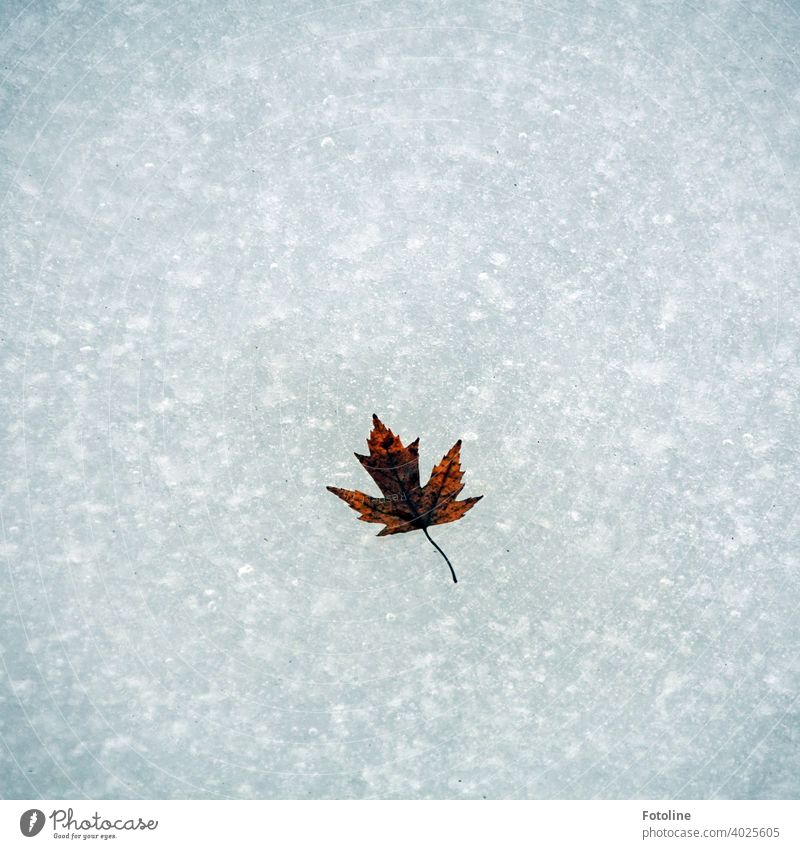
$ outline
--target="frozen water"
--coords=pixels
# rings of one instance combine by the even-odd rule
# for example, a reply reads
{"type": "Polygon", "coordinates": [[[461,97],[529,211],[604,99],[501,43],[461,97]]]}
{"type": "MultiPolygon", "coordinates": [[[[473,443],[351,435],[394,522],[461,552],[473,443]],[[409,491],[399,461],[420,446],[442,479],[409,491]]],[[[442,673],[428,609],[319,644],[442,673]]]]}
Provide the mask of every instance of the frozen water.
{"type": "Polygon", "coordinates": [[[0,795],[7,797],[796,797],[800,794],[798,513],[800,9],[795,2],[406,2],[28,2],[6,0],[2,12],[2,314],[3,480],[0,521],[0,795]],[[468,495],[486,496],[461,522],[431,532],[457,567],[459,585],[421,533],[378,539],[324,485],[375,489],[351,454],[363,450],[373,410],[406,439],[420,435],[423,473],[461,436],[468,495]]]}

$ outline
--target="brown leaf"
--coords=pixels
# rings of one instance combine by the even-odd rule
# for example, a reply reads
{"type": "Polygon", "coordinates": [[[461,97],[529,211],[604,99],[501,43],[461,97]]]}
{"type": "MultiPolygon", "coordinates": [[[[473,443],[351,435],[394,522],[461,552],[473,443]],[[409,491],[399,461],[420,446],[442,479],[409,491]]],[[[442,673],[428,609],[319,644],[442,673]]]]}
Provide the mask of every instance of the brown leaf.
{"type": "Polygon", "coordinates": [[[428,483],[421,488],[418,462],[419,438],[407,446],[373,414],[373,428],[368,440],[369,455],[355,455],[380,489],[384,498],[376,498],[361,492],[332,487],[326,487],[360,514],[361,521],[385,524],[378,537],[421,529],[450,565],[449,560],[429,536],[427,527],[457,521],[480,500],[482,496],[456,501],[463,488],[460,455],[461,439],[456,443],[433,469],[428,483]]]}

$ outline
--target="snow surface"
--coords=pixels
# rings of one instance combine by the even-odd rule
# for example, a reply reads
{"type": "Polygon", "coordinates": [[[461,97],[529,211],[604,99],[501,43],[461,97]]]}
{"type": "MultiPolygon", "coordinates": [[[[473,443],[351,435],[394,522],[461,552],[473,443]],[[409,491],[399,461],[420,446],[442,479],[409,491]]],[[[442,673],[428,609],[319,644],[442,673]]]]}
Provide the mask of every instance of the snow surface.
{"type": "Polygon", "coordinates": [[[2,3],[1,169],[3,484],[0,494],[0,795],[7,797],[475,797],[796,797],[800,794],[799,391],[800,5],[793,0],[739,2],[376,0],[368,2],[6,2],[2,3]],[[462,521],[431,531],[455,565],[459,584],[420,532],[381,539],[324,486],[376,489],[351,454],[363,450],[373,411],[407,440],[420,436],[423,474],[462,436],[467,495],[486,496],[462,521]]]}

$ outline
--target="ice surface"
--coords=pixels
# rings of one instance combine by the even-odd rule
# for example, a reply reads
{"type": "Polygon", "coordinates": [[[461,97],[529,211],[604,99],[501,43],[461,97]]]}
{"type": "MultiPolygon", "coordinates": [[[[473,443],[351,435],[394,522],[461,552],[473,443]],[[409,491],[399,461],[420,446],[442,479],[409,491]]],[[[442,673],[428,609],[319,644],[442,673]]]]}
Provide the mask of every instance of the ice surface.
{"type": "Polygon", "coordinates": [[[3,483],[0,493],[0,795],[7,797],[797,797],[800,793],[800,524],[798,520],[800,9],[795,2],[355,2],[7,2],[2,4],[1,142],[3,483]],[[423,475],[460,436],[467,495],[486,496],[463,521],[431,532],[457,566],[459,585],[421,533],[378,539],[324,485],[376,490],[351,454],[363,450],[373,411],[405,439],[420,436],[423,475]]]}

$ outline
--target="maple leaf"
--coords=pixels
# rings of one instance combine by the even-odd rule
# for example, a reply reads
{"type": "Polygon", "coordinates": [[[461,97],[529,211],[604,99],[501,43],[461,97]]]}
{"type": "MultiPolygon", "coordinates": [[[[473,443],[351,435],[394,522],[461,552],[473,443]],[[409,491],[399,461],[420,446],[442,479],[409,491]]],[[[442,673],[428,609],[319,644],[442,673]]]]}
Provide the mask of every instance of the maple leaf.
{"type": "Polygon", "coordinates": [[[463,474],[460,464],[460,438],[433,469],[428,483],[421,487],[418,462],[419,446],[418,438],[407,446],[373,414],[373,427],[368,440],[369,455],[354,454],[381,490],[383,497],[377,498],[361,492],[327,486],[328,490],[339,497],[360,514],[359,521],[385,524],[378,536],[421,530],[446,561],[456,584],[457,579],[451,562],[428,533],[429,526],[457,521],[484,496],[455,500],[465,486],[461,482],[463,474]]]}

